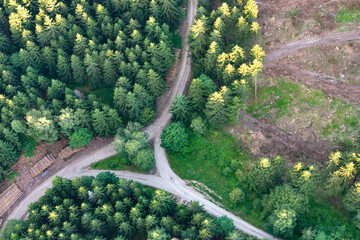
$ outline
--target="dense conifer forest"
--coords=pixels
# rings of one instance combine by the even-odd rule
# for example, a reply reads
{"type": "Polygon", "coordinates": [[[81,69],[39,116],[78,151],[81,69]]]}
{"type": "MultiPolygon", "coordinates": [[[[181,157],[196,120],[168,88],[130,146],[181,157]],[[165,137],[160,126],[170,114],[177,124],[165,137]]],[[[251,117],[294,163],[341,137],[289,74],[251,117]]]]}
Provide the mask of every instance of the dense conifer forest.
{"type": "Polygon", "coordinates": [[[87,239],[94,239],[98,240],[107,239],[123,240],[130,239],[168,240],[174,237],[185,239],[225,239],[231,240],[244,239],[256,239],[235,231],[232,221],[226,217],[211,218],[197,202],[190,202],[188,206],[181,204],[176,204],[175,200],[167,192],[160,190],[156,190],[143,186],[139,183],[126,181],[125,179],[119,179],[114,175],[108,172],[104,172],[95,177],[83,177],[70,180],[57,177],[53,179],[53,187],[47,190],[45,195],[37,202],[29,205],[29,216],[27,221],[13,220],[8,223],[1,236],[3,240],[30,239],[36,240],[47,239],[70,239],[74,240],[87,239]]]}
{"type": "Polygon", "coordinates": [[[0,97],[1,113],[0,136],[0,181],[3,177],[5,172],[15,161],[26,144],[43,141],[52,144],[61,136],[73,138],[72,146],[80,147],[89,142],[89,135],[110,136],[115,134],[120,126],[130,120],[139,122],[143,125],[152,122],[155,116],[154,98],[162,94],[166,85],[165,77],[167,71],[174,61],[174,31],[183,15],[179,5],[180,0],[132,1],[127,0],[89,1],[54,1],[50,0],[30,1],[21,1],[3,0],[0,6],[0,64],[1,72],[0,97]]]}

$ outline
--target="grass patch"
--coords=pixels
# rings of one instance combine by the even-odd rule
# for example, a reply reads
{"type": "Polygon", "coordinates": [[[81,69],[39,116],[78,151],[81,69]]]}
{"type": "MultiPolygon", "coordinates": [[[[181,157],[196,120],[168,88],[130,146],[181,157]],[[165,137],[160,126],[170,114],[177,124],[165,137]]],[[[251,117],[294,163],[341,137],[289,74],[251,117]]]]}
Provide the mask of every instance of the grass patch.
{"type": "Polygon", "coordinates": [[[13,171],[8,175],[8,182],[14,181],[15,177],[21,175],[17,172],[13,171]]]}
{"type": "Polygon", "coordinates": [[[360,10],[341,10],[338,14],[336,18],[336,21],[340,23],[345,22],[354,22],[360,20],[360,10]]]}
{"type": "Polygon", "coordinates": [[[353,23],[359,21],[360,19],[360,11],[359,9],[355,9],[347,10],[345,9],[340,11],[335,19],[338,23],[338,29],[340,32],[351,31],[349,30],[354,30],[353,25],[353,23]]]}
{"type": "Polygon", "coordinates": [[[168,153],[168,158],[172,168],[181,178],[189,180],[195,180],[204,184],[216,193],[222,200],[210,193],[212,197],[234,213],[245,219],[258,227],[262,227],[264,222],[260,220],[260,214],[253,210],[252,203],[257,196],[251,192],[247,194],[247,201],[240,206],[235,206],[230,202],[229,193],[236,187],[244,188],[240,180],[243,178],[244,174],[249,168],[252,157],[243,151],[234,138],[229,134],[225,132],[217,130],[211,130],[204,138],[190,133],[190,144],[188,152],[185,154],[168,153]],[[230,165],[233,160],[237,161],[240,165],[237,170],[227,176],[222,171],[230,165]]]}
{"type": "Polygon", "coordinates": [[[286,14],[291,17],[295,16],[299,14],[301,10],[299,8],[295,8],[295,9],[291,11],[287,11],[286,14]]]}
{"type": "Polygon", "coordinates": [[[248,113],[257,118],[264,118],[268,121],[275,123],[280,127],[286,125],[292,129],[308,128],[310,126],[313,132],[319,137],[330,142],[336,143],[343,142],[351,142],[356,148],[358,131],[357,127],[359,123],[360,112],[358,107],[353,104],[344,102],[338,99],[328,98],[323,91],[316,89],[311,89],[299,83],[293,82],[287,79],[281,78],[274,83],[268,86],[260,88],[258,92],[258,97],[257,101],[250,104],[248,108],[248,113]]]}
{"type": "Polygon", "coordinates": [[[92,164],[91,166],[93,169],[106,170],[121,170],[134,172],[141,173],[148,173],[144,171],[143,171],[132,164],[131,163],[130,161],[125,155],[121,154],[117,154],[101,161],[92,164]]]}
{"type": "Polygon", "coordinates": [[[36,141],[32,138],[27,137],[24,135],[22,135],[21,138],[22,145],[24,153],[24,154],[26,157],[30,157],[34,156],[34,151],[36,147],[36,141]]]}

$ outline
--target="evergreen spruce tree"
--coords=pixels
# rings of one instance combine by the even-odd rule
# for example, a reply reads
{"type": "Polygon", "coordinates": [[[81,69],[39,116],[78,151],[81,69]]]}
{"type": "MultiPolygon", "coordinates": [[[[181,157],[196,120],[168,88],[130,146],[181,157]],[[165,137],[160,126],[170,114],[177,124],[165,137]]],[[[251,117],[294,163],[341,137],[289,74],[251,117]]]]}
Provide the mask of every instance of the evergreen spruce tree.
{"type": "Polygon", "coordinates": [[[103,137],[109,136],[110,132],[110,130],[108,122],[108,118],[105,112],[100,110],[101,109],[95,109],[92,114],[92,124],[95,131],[99,136],[105,136],[103,137]]]}
{"type": "Polygon", "coordinates": [[[64,54],[66,53],[60,53],[58,56],[57,68],[57,72],[58,76],[61,81],[66,83],[70,83],[72,78],[71,73],[71,66],[68,57],[64,54]]]}

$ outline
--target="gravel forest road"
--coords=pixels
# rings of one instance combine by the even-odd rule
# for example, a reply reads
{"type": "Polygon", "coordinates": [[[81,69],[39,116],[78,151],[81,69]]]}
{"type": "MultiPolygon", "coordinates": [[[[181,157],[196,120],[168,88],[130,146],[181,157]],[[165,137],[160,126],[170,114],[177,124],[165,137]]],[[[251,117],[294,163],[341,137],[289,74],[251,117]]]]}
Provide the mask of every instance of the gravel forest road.
{"type": "MultiPolygon", "coordinates": [[[[169,108],[174,97],[179,94],[184,92],[186,84],[191,77],[191,60],[189,56],[189,49],[187,43],[187,37],[190,30],[190,27],[194,20],[197,4],[197,0],[188,0],[187,16],[181,29],[182,41],[183,49],[182,47],[181,60],[178,69],[178,73],[169,91],[160,99],[158,109],[159,114],[153,124],[144,129],[149,135],[149,140],[153,140],[157,174],[155,175],[147,175],[124,171],[112,171],[119,177],[136,181],[149,186],[165,190],[182,198],[188,201],[192,200],[197,201],[212,215],[218,217],[226,215],[233,220],[237,229],[247,234],[255,236],[259,238],[274,239],[274,237],[255,227],[245,221],[208,200],[201,194],[191,187],[186,185],[185,181],[176,175],[171,169],[165,151],[160,145],[160,136],[162,131],[170,121],[171,115],[169,112],[169,108]]],[[[82,176],[89,175],[94,176],[103,171],[100,170],[92,170],[89,166],[93,163],[117,154],[110,143],[101,148],[95,149],[88,148],[78,154],[63,168],[57,172],[50,178],[45,181],[38,186],[18,203],[7,219],[20,219],[26,217],[28,204],[37,200],[45,193],[46,189],[52,186],[51,181],[53,176],[59,176],[71,179],[82,176]]]]}

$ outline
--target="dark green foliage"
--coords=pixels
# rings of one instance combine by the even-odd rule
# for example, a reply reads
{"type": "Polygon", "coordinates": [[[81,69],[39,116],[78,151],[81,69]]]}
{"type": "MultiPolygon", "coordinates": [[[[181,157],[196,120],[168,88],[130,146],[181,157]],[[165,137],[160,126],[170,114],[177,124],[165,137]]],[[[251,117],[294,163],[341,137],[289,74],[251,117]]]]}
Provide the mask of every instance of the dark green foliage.
{"type": "Polygon", "coordinates": [[[108,120],[105,112],[100,110],[101,109],[95,109],[92,114],[93,123],[93,127],[96,133],[101,136],[109,136],[110,132],[109,126],[108,124],[108,120]]]}
{"type": "Polygon", "coordinates": [[[0,140],[0,180],[2,180],[4,176],[4,170],[5,170],[11,167],[11,166],[16,160],[17,156],[17,152],[13,145],[10,144],[10,143],[0,140]]]}
{"type": "Polygon", "coordinates": [[[160,77],[156,72],[151,69],[150,69],[147,76],[148,80],[148,88],[152,94],[156,97],[160,96],[164,90],[165,84],[164,80],[160,78],[160,77]]]}
{"type": "Polygon", "coordinates": [[[204,107],[208,97],[210,95],[216,90],[216,86],[212,80],[204,74],[203,74],[198,78],[193,80],[190,86],[189,92],[189,96],[191,101],[191,103],[194,109],[200,112],[202,111],[204,107]]]}
{"type": "Polygon", "coordinates": [[[180,122],[176,122],[167,126],[163,131],[161,135],[161,146],[170,152],[178,153],[185,152],[189,144],[189,135],[184,125],[180,122]]]}
{"type": "Polygon", "coordinates": [[[0,33],[0,61],[2,85],[0,86],[1,138],[17,149],[27,148],[17,139],[24,134],[36,140],[52,143],[61,135],[69,137],[80,128],[86,128],[101,136],[115,135],[122,122],[131,120],[147,124],[151,123],[156,116],[154,98],[160,96],[166,87],[165,76],[175,59],[173,49],[173,35],[168,24],[175,29],[181,17],[180,0],[153,1],[135,1],[121,0],[99,1],[89,1],[39,1],[4,3],[0,13],[1,28],[0,33]],[[27,113],[34,110],[42,112],[33,116],[27,113]],[[76,88],[83,94],[73,93],[76,88]]]}
{"type": "Polygon", "coordinates": [[[176,23],[181,11],[177,5],[177,2],[174,0],[159,0],[158,3],[162,17],[164,18],[166,22],[170,22],[172,24],[176,23]]]}
{"type": "Polygon", "coordinates": [[[265,195],[262,201],[263,211],[264,216],[268,216],[270,214],[274,211],[286,206],[295,212],[297,216],[303,216],[308,211],[309,207],[309,202],[308,197],[303,195],[299,193],[294,189],[290,186],[286,185],[282,185],[275,188],[271,190],[270,194],[265,195]]]}
{"type": "Polygon", "coordinates": [[[89,143],[91,141],[93,134],[89,129],[85,128],[80,128],[80,129],[73,133],[70,137],[70,139],[69,146],[75,149],[77,149],[83,147],[89,143]]]}
{"type": "Polygon", "coordinates": [[[180,94],[173,99],[172,104],[170,107],[170,112],[171,114],[172,112],[174,121],[179,121],[186,125],[190,122],[191,111],[190,102],[184,95],[180,94]]]}
{"type": "Polygon", "coordinates": [[[71,58],[71,66],[73,74],[74,82],[77,84],[81,85],[85,83],[86,79],[86,75],[85,68],[83,63],[79,57],[75,55],[72,55],[71,58]]]}
{"type": "Polygon", "coordinates": [[[216,218],[214,219],[214,223],[216,227],[216,229],[215,231],[218,236],[224,237],[228,236],[231,232],[235,230],[235,227],[232,220],[225,216],[221,216],[223,217],[216,218]]]}
{"type": "Polygon", "coordinates": [[[360,212],[360,190],[359,192],[360,183],[356,183],[356,185],[352,186],[348,191],[344,197],[343,200],[344,206],[347,211],[352,212],[360,212]]]}
{"type": "Polygon", "coordinates": [[[281,178],[285,171],[285,160],[279,156],[271,160],[267,158],[264,158],[256,162],[255,165],[247,177],[251,188],[257,192],[262,193],[267,192],[277,184],[281,183],[281,178]]]}
{"type": "Polygon", "coordinates": [[[48,89],[47,92],[48,98],[52,99],[63,100],[65,96],[65,84],[57,80],[52,79],[54,80],[51,81],[51,85],[48,89]]]}
{"type": "Polygon", "coordinates": [[[110,108],[105,106],[102,110],[101,110],[97,108],[92,112],[92,121],[93,119],[92,125],[96,133],[101,136],[107,136],[115,134],[121,123],[121,120],[118,115],[116,111],[116,110],[110,108]]]}
{"type": "Polygon", "coordinates": [[[29,215],[28,220],[24,221],[15,220],[9,221],[1,234],[1,239],[47,239],[50,234],[57,236],[53,239],[133,239],[137,233],[147,233],[147,239],[156,239],[167,240],[173,237],[186,236],[213,236],[217,234],[226,237],[229,232],[233,230],[233,223],[227,217],[221,217],[213,221],[198,204],[192,202],[189,208],[183,205],[177,205],[171,195],[163,191],[145,187],[138,183],[120,179],[110,172],[104,172],[95,177],[83,177],[70,180],[57,177],[53,178],[53,187],[46,192],[37,202],[30,204],[28,209],[29,215]],[[186,212],[186,221],[181,221],[182,212],[186,212]]]}
{"type": "Polygon", "coordinates": [[[71,67],[70,62],[68,58],[65,54],[61,55],[59,54],[58,56],[57,71],[59,79],[63,82],[68,83],[71,81],[71,67]]]}
{"type": "Polygon", "coordinates": [[[1,232],[0,239],[4,240],[9,239],[19,239],[24,235],[22,234],[26,234],[29,224],[29,222],[28,221],[20,220],[9,220],[1,232]]]}

